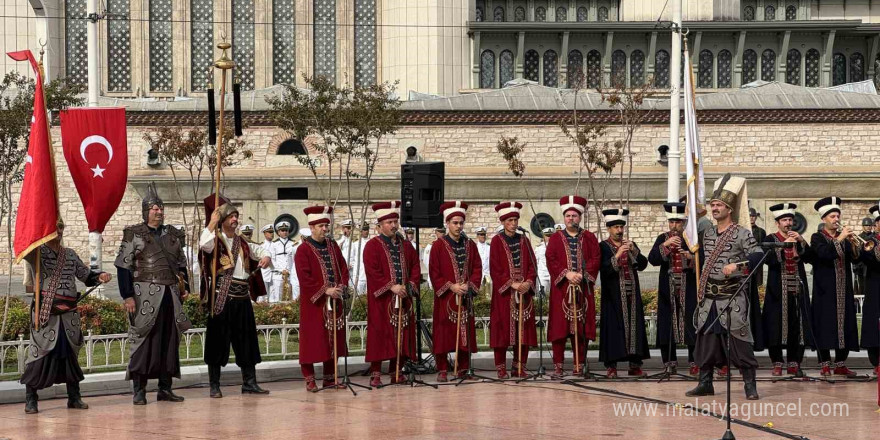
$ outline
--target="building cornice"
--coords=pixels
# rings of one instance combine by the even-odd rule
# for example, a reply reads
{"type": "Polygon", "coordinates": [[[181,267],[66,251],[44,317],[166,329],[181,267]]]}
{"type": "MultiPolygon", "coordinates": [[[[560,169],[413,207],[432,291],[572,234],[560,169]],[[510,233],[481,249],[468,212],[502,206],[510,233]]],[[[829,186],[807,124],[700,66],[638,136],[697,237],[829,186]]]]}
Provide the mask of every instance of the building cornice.
{"type": "MultiPolygon", "coordinates": [[[[849,31],[869,33],[875,33],[880,32],[880,26],[872,23],[864,23],[860,20],[810,20],[806,21],[696,21],[684,22],[682,26],[692,32],[707,31],[725,32],[754,31],[764,32],[773,31],[849,31]]],[[[664,31],[669,30],[668,23],[651,22],[567,22],[468,22],[469,32],[486,32],[490,33],[505,32],[574,32],[591,33],[614,32],[641,32],[664,31]]]]}

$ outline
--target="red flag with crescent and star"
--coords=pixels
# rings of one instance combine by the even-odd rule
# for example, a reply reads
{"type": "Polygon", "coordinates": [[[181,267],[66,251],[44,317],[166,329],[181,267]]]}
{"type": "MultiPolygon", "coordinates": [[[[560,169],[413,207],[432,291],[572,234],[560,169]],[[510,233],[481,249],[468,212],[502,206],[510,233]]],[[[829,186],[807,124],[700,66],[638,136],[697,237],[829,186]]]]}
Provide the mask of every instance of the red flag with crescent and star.
{"type": "Polygon", "coordinates": [[[43,86],[42,70],[29,50],[6,53],[9,57],[17,61],[29,61],[36,75],[35,93],[27,154],[25,159],[24,174],[16,217],[14,243],[13,247],[17,263],[40,245],[57,237],[57,222],[59,214],[55,165],[51,144],[43,86]]]}
{"type": "Polygon", "coordinates": [[[128,166],[126,117],[124,108],[72,108],[60,113],[63,152],[70,172],[84,208],[90,232],[102,232],[119,205],[126,190],[128,166]]]}

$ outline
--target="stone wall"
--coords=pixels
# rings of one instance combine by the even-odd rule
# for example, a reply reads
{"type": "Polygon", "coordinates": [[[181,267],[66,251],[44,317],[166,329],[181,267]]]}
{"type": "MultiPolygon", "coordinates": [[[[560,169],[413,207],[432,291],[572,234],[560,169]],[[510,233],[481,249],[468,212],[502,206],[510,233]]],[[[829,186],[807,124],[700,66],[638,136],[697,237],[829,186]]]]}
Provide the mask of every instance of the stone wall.
{"type": "MultiPolygon", "coordinates": [[[[844,223],[857,228],[869,205],[880,198],[875,182],[880,158],[876,153],[876,139],[880,137],[880,127],[864,124],[814,124],[800,125],[770,124],[762,125],[702,125],[701,130],[705,167],[711,178],[725,171],[761,177],[751,181],[760,189],[758,180],[764,181],[763,192],[754,191],[752,205],[762,213],[761,225],[771,233],[775,228],[766,207],[781,201],[795,201],[807,218],[811,232],[819,222],[811,206],[817,199],[835,193],[850,201],[845,202],[844,223]],[[844,194],[861,185],[851,198],[844,194]]],[[[538,212],[547,212],[560,222],[557,199],[566,192],[573,192],[578,167],[575,152],[556,126],[407,126],[381,143],[381,159],[376,176],[384,186],[383,199],[397,192],[399,169],[407,146],[416,145],[423,160],[445,160],[448,198],[463,196],[471,205],[467,228],[469,235],[477,225],[493,229],[498,223],[492,206],[501,198],[527,199],[521,185],[507,172],[507,166],[494,149],[499,135],[516,136],[528,144],[523,159],[527,166],[528,186],[538,212]],[[472,183],[471,179],[491,179],[506,191],[503,195],[472,183]],[[549,179],[555,179],[557,189],[544,191],[549,179]],[[470,190],[460,196],[462,186],[470,190]]],[[[257,228],[272,221],[280,212],[291,212],[305,225],[301,210],[309,201],[277,201],[274,186],[306,185],[314,179],[292,156],[275,156],[277,145],[287,137],[271,126],[246,129],[245,139],[254,156],[226,171],[229,187],[245,191],[257,178],[272,190],[239,202],[244,212],[242,223],[253,223],[257,228]]],[[[668,128],[661,126],[645,126],[634,136],[633,149],[636,180],[654,175],[653,180],[634,187],[631,209],[631,238],[643,249],[649,248],[655,236],[666,228],[660,199],[650,195],[645,185],[662,186],[667,168],[657,163],[656,147],[668,141],[668,128]]],[[[118,211],[108,224],[104,236],[104,262],[111,265],[124,226],[140,222],[140,189],[151,180],[170,183],[172,176],[165,166],[154,170],[146,165],[147,143],[141,138],[148,127],[129,127],[129,187],[118,211]]],[[[65,242],[85,258],[88,254],[88,233],[81,203],[70,178],[60,145],[60,132],[56,127],[52,133],[55,146],[61,210],[67,226],[65,242]]],[[[162,192],[167,201],[167,224],[182,224],[182,211],[172,188],[162,192]]],[[[527,228],[532,214],[527,204],[520,224],[527,228]]],[[[606,139],[612,141],[620,137],[620,129],[612,126],[606,139]]],[[[592,209],[587,219],[591,230],[598,228],[592,209]]],[[[421,244],[430,243],[431,231],[422,230],[421,244]]],[[[348,217],[347,210],[340,209],[337,222],[348,217]]],[[[1,228],[0,240],[6,241],[6,230],[1,228]]],[[[0,261],[9,257],[4,245],[0,261]]],[[[203,184],[204,197],[210,184],[203,184]]],[[[314,190],[311,199],[321,198],[314,190]]]]}

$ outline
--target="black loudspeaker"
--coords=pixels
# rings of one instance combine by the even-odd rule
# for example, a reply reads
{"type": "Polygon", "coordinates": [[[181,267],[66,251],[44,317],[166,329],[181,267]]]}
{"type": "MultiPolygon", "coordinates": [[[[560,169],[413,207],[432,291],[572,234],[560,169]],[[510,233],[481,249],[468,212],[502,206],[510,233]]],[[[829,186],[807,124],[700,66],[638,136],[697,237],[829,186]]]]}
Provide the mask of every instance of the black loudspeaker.
{"type": "Polygon", "coordinates": [[[422,163],[409,163],[401,165],[401,225],[407,227],[431,228],[443,226],[443,220],[440,208],[444,201],[445,162],[424,162],[422,163]]]}

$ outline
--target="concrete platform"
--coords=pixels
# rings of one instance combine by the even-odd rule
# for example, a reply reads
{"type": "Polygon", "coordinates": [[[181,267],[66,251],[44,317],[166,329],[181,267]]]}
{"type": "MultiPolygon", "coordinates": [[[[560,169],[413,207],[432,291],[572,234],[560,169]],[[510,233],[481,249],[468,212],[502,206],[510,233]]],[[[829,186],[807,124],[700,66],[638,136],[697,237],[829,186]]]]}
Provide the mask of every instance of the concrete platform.
{"type": "MultiPolygon", "coordinates": [[[[683,396],[693,382],[615,382],[589,383],[585,389],[553,382],[501,383],[468,382],[460,387],[445,385],[436,390],[425,387],[392,387],[360,392],[356,397],[346,390],[330,390],[315,394],[306,392],[302,382],[278,381],[262,384],[272,392],[266,396],[241,395],[237,386],[225,386],[223,399],[209,399],[206,387],[180,389],[178,393],[187,399],[183,403],[155,402],[155,393],[149,393],[147,406],[132,406],[130,394],[108,395],[86,398],[90,410],[67,410],[65,399],[41,400],[39,415],[25,415],[21,404],[0,405],[0,437],[12,439],[230,439],[446,439],[593,439],[597,438],[664,439],[721,438],[726,424],[714,416],[686,412],[686,405],[715,406],[716,413],[725,400],[722,382],[716,381],[716,396],[697,399],[683,396]],[[645,406],[652,398],[672,403],[645,406]]],[[[733,382],[734,433],[738,439],[807,438],[814,439],[874,439],[880,424],[875,383],[770,383],[761,381],[758,386],[763,399],[755,403],[744,400],[740,382],[733,382]],[[841,406],[836,414],[811,413],[810,402],[841,406]],[[769,415],[766,406],[784,410],[794,404],[796,412],[769,415]],[[772,423],[773,432],[759,430],[772,423]]],[[[264,378],[270,365],[265,365],[260,374],[264,378]]],[[[357,383],[366,383],[366,377],[356,377],[357,383]]],[[[231,368],[227,379],[234,380],[231,368]]]]}

